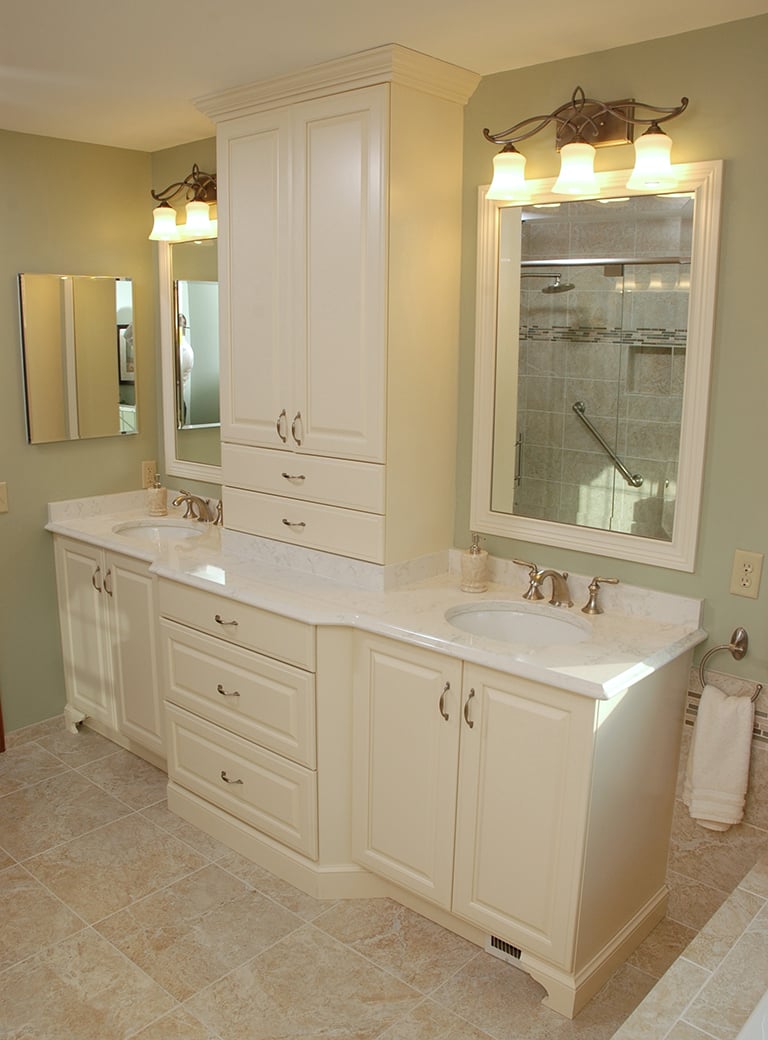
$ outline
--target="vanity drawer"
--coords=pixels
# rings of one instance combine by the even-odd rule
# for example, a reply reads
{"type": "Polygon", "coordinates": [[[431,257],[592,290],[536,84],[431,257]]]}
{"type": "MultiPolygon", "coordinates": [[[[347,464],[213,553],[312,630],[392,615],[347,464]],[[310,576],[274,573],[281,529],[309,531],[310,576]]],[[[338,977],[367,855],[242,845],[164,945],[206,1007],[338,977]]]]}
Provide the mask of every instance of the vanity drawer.
{"type": "Polygon", "coordinates": [[[313,859],[318,857],[316,773],[300,766],[166,702],[168,773],[171,780],[265,834],[313,859]]]}
{"type": "Polygon", "coordinates": [[[158,592],[160,614],[196,628],[232,643],[252,649],[311,671],[315,669],[315,631],[313,626],[225,597],[219,596],[165,579],[160,579],[158,592]]]}
{"type": "Polygon", "coordinates": [[[227,486],[380,514],[384,514],[385,504],[384,465],[292,453],[285,451],[222,443],[222,461],[223,483],[227,486]]]}
{"type": "Polygon", "coordinates": [[[313,769],[316,759],[315,734],[315,680],[312,674],[244,649],[235,647],[166,619],[160,621],[162,653],[163,683],[167,699],[247,739],[313,769]]]}
{"type": "Polygon", "coordinates": [[[258,493],[229,487],[224,487],[224,514],[227,528],[245,532],[308,548],[316,549],[381,564],[384,558],[384,516],[258,493]]]}

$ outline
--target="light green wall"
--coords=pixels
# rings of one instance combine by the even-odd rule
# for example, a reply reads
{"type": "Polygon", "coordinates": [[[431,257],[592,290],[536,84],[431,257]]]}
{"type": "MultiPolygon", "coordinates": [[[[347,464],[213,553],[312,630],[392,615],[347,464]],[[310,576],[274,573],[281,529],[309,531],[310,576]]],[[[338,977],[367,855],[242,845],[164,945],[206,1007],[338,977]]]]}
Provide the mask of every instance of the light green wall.
{"type": "Polygon", "coordinates": [[[0,131],[0,358],[0,478],[8,484],[9,513],[0,515],[0,689],[6,728],[11,730],[58,713],[64,700],[51,536],[44,531],[47,501],[139,488],[141,459],[156,459],[156,376],[154,342],[155,315],[152,249],[147,237],[151,225],[150,160],[147,154],[22,134],[0,131]],[[23,272],[123,275],[133,278],[140,435],[33,446],[26,443],[20,355],[17,274],[23,272]]]}
{"type": "MultiPolygon", "coordinates": [[[[700,539],[695,573],[689,574],[498,538],[487,538],[487,548],[497,556],[533,559],[541,566],[553,566],[584,574],[616,575],[626,582],[706,599],[705,626],[711,634],[710,644],[726,642],[739,623],[748,629],[752,641],[748,659],[732,670],[764,679],[768,666],[768,572],[758,601],[733,596],[727,591],[734,548],[768,551],[768,431],[766,420],[768,393],[768,351],[766,345],[764,252],[768,211],[765,171],[768,166],[768,144],[762,128],[762,103],[768,95],[768,15],[713,28],[483,78],[468,106],[465,125],[465,194],[456,545],[468,546],[474,345],[477,186],[490,180],[492,158],[497,149],[482,138],[482,127],[499,131],[528,116],[553,111],[580,84],[588,96],[609,99],[632,96],[652,104],[674,106],[683,95],[690,98],[689,110],[667,126],[673,141],[673,162],[725,159],[721,249],[709,427],[700,539]]],[[[520,146],[528,158],[526,174],[532,178],[556,176],[558,163],[550,129],[520,146]]],[[[631,167],[632,146],[599,149],[597,170],[631,167]]],[[[712,662],[727,672],[732,663],[726,654],[712,662]]]]}

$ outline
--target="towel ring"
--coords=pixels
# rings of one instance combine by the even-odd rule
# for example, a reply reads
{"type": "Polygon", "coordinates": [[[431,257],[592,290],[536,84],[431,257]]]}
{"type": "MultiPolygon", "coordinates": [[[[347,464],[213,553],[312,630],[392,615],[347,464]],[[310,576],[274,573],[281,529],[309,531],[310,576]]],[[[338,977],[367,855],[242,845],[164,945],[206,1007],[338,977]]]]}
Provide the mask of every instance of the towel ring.
{"type": "MultiPolygon", "coordinates": [[[[707,662],[714,653],[728,650],[736,661],[743,658],[747,652],[749,641],[748,633],[742,626],[732,632],[731,641],[727,644],[722,644],[712,648],[704,654],[699,667],[699,677],[702,688],[706,685],[705,674],[705,667],[707,662]]],[[[764,687],[761,683],[757,683],[756,688],[750,699],[754,703],[764,687]]]]}

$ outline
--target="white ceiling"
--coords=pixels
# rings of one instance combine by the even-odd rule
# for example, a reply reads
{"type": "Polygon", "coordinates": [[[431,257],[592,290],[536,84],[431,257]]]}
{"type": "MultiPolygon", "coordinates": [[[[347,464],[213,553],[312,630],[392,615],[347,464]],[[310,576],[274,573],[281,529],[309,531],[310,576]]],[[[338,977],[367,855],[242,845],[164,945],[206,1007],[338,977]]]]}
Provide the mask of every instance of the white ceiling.
{"type": "Polygon", "coordinates": [[[176,4],[165,0],[2,0],[0,19],[0,128],[141,150],[151,151],[213,135],[213,125],[195,109],[191,99],[226,88],[259,80],[388,43],[398,43],[484,75],[691,30],[768,12],[768,0],[645,0],[638,4],[608,0],[551,0],[523,5],[517,0],[288,0],[266,4],[263,0],[185,0],[176,4]]]}

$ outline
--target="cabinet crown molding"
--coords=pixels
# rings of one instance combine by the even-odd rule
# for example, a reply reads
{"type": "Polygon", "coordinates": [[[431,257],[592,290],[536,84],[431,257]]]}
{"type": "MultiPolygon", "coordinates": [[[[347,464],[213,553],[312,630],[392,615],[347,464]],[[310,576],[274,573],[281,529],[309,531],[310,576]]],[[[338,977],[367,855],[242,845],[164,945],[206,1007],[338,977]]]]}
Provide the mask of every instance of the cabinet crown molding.
{"type": "Polygon", "coordinates": [[[479,74],[396,44],[389,44],[304,69],[298,72],[232,88],[194,99],[195,106],[215,122],[240,117],[278,106],[383,83],[397,83],[465,106],[480,81],[479,74]]]}

